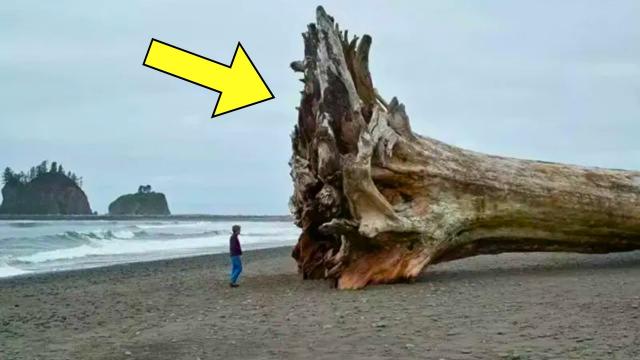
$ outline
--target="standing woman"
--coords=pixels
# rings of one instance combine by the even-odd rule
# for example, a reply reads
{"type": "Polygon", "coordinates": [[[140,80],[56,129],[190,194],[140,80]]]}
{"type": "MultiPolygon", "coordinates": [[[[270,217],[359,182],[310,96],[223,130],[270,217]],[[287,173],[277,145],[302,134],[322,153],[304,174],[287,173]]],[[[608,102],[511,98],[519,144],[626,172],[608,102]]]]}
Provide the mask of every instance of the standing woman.
{"type": "Polygon", "coordinates": [[[232,230],[232,234],[229,241],[230,249],[231,266],[230,281],[230,287],[234,288],[240,286],[236,283],[242,271],[242,263],[241,258],[242,252],[239,239],[238,237],[241,231],[241,227],[238,225],[233,225],[232,230]]]}

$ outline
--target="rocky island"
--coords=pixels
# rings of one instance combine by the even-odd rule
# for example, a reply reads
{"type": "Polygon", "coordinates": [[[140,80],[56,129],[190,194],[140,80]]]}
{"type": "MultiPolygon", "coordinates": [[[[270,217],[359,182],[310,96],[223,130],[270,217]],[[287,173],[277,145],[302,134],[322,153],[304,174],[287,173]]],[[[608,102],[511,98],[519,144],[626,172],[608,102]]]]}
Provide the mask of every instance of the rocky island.
{"type": "Polygon", "coordinates": [[[123,195],[119,197],[109,205],[109,215],[171,215],[165,195],[162,193],[152,191],[150,185],[140,185],[137,193],[123,195]]]}
{"type": "Polygon", "coordinates": [[[87,197],[81,187],[82,179],[71,172],[65,172],[62,165],[52,161],[50,168],[46,160],[39,165],[32,167],[27,175],[23,172],[17,173],[8,167],[4,170],[2,194],[3,200],[0,206],[0,214],[6,214],[29,215],[33,214],[42,215],[87,215],[92,213],[87,197]]]}

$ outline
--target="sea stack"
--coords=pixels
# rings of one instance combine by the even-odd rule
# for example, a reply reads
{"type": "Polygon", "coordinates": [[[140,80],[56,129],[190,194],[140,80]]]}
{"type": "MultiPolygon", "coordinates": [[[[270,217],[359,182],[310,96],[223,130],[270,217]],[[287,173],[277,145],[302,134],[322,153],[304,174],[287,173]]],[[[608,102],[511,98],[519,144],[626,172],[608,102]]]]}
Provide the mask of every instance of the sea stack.
{"type": "Polygon", "coordinates": [[[3,200],[0,209],[0,214],[33,215],[87,215],[92,213],[87,197],[81,187],[81,179],[71,172],[65,173],[62,167],[53,162],[49,170],[46,162],[44,162],[36,167],[31,168],[30,174],[20,173],[14,173],[10,168],[6,168],[3,175],[4,185],[2,189],[3,200]]]}
{"type": "Polygon", "coordinates": [[[162,193],[152,191],[150,185],[140,185],[137,193],[126,194],[119,197],[109,205],[109,215],[171,215],[165,195],[162,193]]]}

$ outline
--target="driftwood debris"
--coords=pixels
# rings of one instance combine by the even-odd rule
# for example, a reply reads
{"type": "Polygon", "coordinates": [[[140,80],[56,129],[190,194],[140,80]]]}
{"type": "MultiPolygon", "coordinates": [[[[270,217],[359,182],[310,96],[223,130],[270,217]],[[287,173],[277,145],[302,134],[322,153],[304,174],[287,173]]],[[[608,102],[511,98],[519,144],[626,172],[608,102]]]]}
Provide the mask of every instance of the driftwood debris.
{"type": "Polygon", "coordinates": [[[303,73],[304,88],[298,114],[298,122],[292,134],[291,174],[294,184],[291,209],[302,232],[292,254],[305,278],[333,278],[340,289],[356,289],[371,284],[411,280],[415,278],[427,265],[482,254],[535,251],[566,251],[586,253],[604,253],[640,249],[640,172],[594,168],[493,156],[462,149],[413,133],[405,107],[395,98],[387,102],[375,90],[368,67],[371,36],[349,38],[320,6],[315,24],[310,24],[304,35],[305,59],[290,64],[294,71],[303,73]]]}

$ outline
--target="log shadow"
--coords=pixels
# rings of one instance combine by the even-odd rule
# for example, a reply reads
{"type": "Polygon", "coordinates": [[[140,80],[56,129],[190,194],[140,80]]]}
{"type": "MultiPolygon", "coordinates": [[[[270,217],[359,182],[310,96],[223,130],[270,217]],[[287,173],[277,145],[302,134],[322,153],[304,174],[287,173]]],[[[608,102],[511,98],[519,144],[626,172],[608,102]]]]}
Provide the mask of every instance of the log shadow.
{"type": "Polygon", "coordinates": [[[450,281],[494,279],[498,278],[543,277],[554,275],[592,275],[602,274],[607,270],[636,269],[640,270],[640,251],[631,251],[633,252],[588,255],[567,253],[563,254],[532,253],[530,254],[516,253],[496,255],[482,255],[472,258],[457,260],[452,262],[434,265],[425,269],[421,275],[415,280],[419,283],[428,282],[435,282],[442,283],[450,281]],[[529,254],[533,258],[526,258],[529,254]]]}

